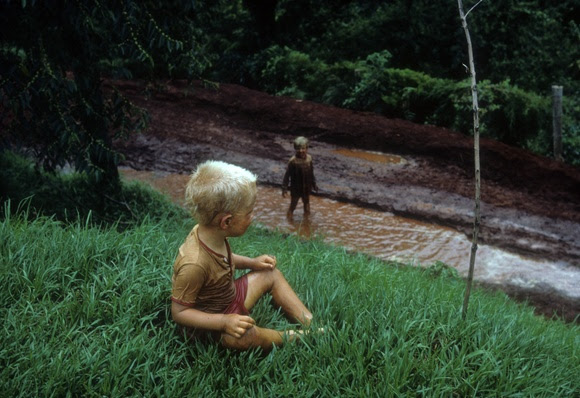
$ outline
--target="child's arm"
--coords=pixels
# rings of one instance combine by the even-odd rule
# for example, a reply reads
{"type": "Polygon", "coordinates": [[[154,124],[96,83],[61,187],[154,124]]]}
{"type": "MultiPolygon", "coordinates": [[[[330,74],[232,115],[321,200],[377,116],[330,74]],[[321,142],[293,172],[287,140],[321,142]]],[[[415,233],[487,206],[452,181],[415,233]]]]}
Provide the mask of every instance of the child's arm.
{"type": "Polygon", "coordinates": [[[271,255],[265,255],[265,254],[255,258],[251,258],[235,254],[232,254],[233,260],[235,265],[237,269],[249,269],[254,271],[265,270],[270,270],[276,268],[276,257],[271,255]]]}
{"type": "Polygon", "coordinates": [[[234,337],[239,338],[249,329],[255,325],[255,321],[249,316],[234,314],[214,314],[208,313],[189,307],[185,306],[174,301],[172,301],[171,311],[173,320],[178,324],[187,327],[218,331],[225,333],[234,337]]]}
{"type": "Polygon", "coordinates": [[[311,158],[310,167],[310,171],[312,183],[312,187],[313,191],[318,192],[318,188],[316,182],[316,180],[314,174],[314,169],[312,160],[311,158]]]}
{"type": "Polygon", "coordinates": [[[285,197],[287,192],[290,180],[290,171],[292,162],[290,161],[287,166],[284,177],[283,176],[282,191],[282,196],[285,197]]]}

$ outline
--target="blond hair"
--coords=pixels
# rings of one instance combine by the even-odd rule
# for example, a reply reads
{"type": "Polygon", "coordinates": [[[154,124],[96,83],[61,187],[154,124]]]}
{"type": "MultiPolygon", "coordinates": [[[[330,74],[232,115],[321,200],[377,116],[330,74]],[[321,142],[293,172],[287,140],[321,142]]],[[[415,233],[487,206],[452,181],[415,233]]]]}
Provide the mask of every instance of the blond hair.
{"type": "Polygon", "coordinates": [[[307,147],[309,143],[309,141],[306,137],[302,136],[298,136],[294,141],[294,148],[296,149],[302,147],[307,147]]]}
{"type": "Polygon", "coordinates": [[[202,225],[210,225],[216,216],[221,213],[237,213],[251,208],[255,203],[257,192],[257,176],[251,172],[238,166],[220,161],[210,161],[200,164],[192,174],[186,187],[185,198],[185,203],[192,216],[202,225]]]}

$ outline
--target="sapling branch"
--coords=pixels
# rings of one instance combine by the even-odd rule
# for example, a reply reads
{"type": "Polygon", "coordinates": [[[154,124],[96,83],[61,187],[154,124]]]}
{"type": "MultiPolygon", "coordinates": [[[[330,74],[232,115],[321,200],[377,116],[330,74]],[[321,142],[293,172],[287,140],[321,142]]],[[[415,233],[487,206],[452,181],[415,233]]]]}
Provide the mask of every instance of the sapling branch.
{"type": "Polygon", "coordinates": [[[476,4],[469,9],[467,13],[465,13],[465,17],[466,19],[470,12],[475,9],[483,0],[479,0],[476,4]]]}

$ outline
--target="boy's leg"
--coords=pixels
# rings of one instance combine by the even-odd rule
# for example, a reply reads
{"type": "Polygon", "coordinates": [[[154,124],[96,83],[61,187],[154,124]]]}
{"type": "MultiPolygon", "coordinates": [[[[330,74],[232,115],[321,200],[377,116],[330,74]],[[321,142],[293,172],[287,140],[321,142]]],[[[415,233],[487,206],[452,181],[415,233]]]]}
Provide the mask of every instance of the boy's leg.
{"type": "Polygon", "coordinates": [[[272,350],[273,345],[279,346],[282,345],[285,340],[290,342],[300,338],[301,334],[297,331],[290,331],[284,332],[253,326],[252,328],[248,329],[242,337],[238,338],[225,334],[225,333],[221,335],[221,344],[227,348],[239,350],[247,350],[256,347],[260,347],[266,351],[272,350]]]}
{"type": "Polygon", "coordinates": [[[248,290],[244,304],[247,309],[251,309],[255,304],[265,293],[270,292],[276,305],[282,308],[286,315],[292,319],[306,326],[310,325],[312,318],[312,314],[306,307],[298,297],[280,271],[276,268],[268,271],[253,271],[247,274],[248,278],[248,290]]]}
{"type": "Polygon", "coordinates": [[[293,213],[297,206],[298,202],[300,198],[299,196],[295,196],[291,195],[291,201],[288,212],[288,215],[290,215],[293,213]]]}
{"type": "Polygon", "coordinates": [[[238,338],[226,334],[222,334],[221,339],[221,343],[224,347],[239,350],[247,350],[256,347],[260,347],[265,350],[269,351],[272,347],[274,345],[280,346],[283,342],[283,333],[270,329],[261,328],[257,326],[254,326],[247,330],[242,337],[238,338]]]}
{"type": "Polygon", "coordinates": [[[304,213],[305,215],[309,215],[310,214],[310,210],[309,195],[303,195],[302,198],[303,203],[304,207],[304,213]]]}

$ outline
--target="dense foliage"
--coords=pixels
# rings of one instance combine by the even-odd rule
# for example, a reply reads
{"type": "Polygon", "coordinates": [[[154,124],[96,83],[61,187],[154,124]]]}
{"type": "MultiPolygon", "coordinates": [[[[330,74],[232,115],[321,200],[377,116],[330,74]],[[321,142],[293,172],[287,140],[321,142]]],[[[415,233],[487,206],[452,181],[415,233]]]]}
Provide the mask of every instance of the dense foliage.
{"type": "MultiPolygon", "coordinates": [[[[375,111],[390,116],[449,127],[469,134],[471,120],[465,69],[466,47],[455,1],[403,0],[380,2],[373,0],[175,0],[160,2],[131,0],[116,2],[57,0],[0,0],[1,45],[0,49],[0,126],[5,139],[9,132],[13,142],[32,150],[48,171],[68,163],[102,181],[117,181],[118,154],[111,150],[112,140],[145,127],[147,114],[133,105],[103,79],[145,78],[152,81],[165,78],[201,78],[240,84],[281,95],[289,95],[355,109],[375,111]]],[[[564,158],[568,162],[580,165],[580,30],[575,19],[579,7],[575,0],[548,2],[541,0],[482,1],[468,17],[473,40],[482,101],[482,134],[547,155],[551,153],[550,84],[564,85],[564,158]]]]}
{"type": "MultiPolygon", "coordinates": [[[[379,112],[391,117],[401,117],[420,123],[428,123],[453,128],[467,134],[471,132],[470,95],[465,67],[467,60],[465,38],[460,26],[456,1],[401,0],[378,2],[370,0],[343,1],[283,0],[248,0],[235,2],[217,2],[213,5],[216,18],[203,25],[210,40],[214,63],[211,73],[216,80],[242,84],[280,95],[288,95],[355,109],[379,112]],[[225,31],[218,28],[226,25],[231,28],[225,31]]],[[[482,2],[469,14],[468,21],[474,45],[481,100],[482,134],[547,155],[552,151],[551,84],[564,85],[564,158],[569,162],[580,165],[580,29],[574,17],[578,11],[578,3],[570,0],[556,2],[504,0],[482,2]]],[[[477,2],[472,1],[465,4],[467,10],[477,2]]]]}
{"type": "MultiPolygon", "coordinates": [[[[234,60],[251,63],[249,56],[274,45],[287,47],[329,64],[341,61],[355,61],[386,50],[392,54],[391,68],[419,70],[435,77],[458,79],[465,77],[466,49],[464,34],[460,25],[456,0],[396,0],[385,2],[369,0],[239,0],[206,2],[214,18],[199,25],[211,36],[213,52],[230,71],[232,78],[236,66],[243,68],[238,71],[239,82],[259,84],[259,80],[250,82],[244,72],[252,72],[248,65],[241,65],[234,60]]],[[[560,84],[577,88],[580,77],[580,50],[577,46],[580,34],[576,19],[579,4],[573,0],[565,0],[554,3],[541,0],[510,0],[484,1],[469,16],[470,30],[473,37],[478,73],[496,83],[507,79],[523,89],[538,92],[548,91],[551,84],[560,84]]],[[[477,1],[469,1],[464,4],[468,10],[477,1]]]]}
{"type": "Polygon", "coordinates": [[[103,79],[140,77],[152,79],[161,76],[197,77],[206,65],[199,42],[199,34],[190,20],[194,3],[177,0],[160,3],[155,1],[132,1],[113,2],[60,0],[46,1],[5,1],[0,1],[0,23],[2,27],[2,41],[0,45],[0,127],[12,136],[12,142],[33,150],[46,169],[53,170],[68,161],[79,170],[86,171],[99,182],[117,180],[118,155],[111,150],[112,139],[142,128],[147,120],[145,112],[134,106],[115,89],[103,90],[103,79]]]}

